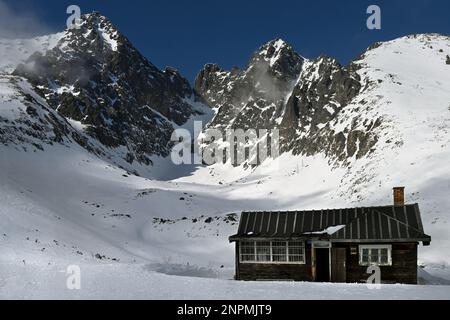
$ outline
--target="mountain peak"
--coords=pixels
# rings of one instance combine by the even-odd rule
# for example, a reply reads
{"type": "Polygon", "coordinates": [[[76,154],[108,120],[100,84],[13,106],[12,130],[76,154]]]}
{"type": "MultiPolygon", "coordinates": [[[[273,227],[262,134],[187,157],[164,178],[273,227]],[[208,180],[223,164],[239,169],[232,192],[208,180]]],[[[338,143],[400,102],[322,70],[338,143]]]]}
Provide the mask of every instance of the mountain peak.
{"type": "Polygon", "coordinates": [[[286,41],[281,38],[276,38],[266,43],[264,46],[279,48],[286,47],[290,47],[290,46],[286,41]]]}
{"type": "Polygon", "coordinates": [[[289,55],[293,56],[298,55],[289,44],[280,38],[278,38],[268,42],[262,46],[257,50],[253,56],[252,60],[260,60],[261,58],[270,63],[270,66],[273,66],[276,62],[276,61],[284,56],[289,55]]]}
{"type": "Polygon", "coordinates": [[[107,17],[96,11],[93,11],[93,12],[85,14],[84,14],[79,18],[83,21],[87,22],[102,23],[100,22],[106,23],[110,23],[111,25],[111,22],[107,17]]]}
{"type": "Polygon", "coordinates": [[[259,48],[253,55],[248,66],[254,66],[262,64],[267,66],[269,70],[274,73],[287,78],[293,79],[297,77],[300,71],[304,61],[304,58],[299,55],[287,42],[280,38],[277,38],[268,42],[259,48]]]}
{"type": "Polygon", "coordinates": [[[84,42],[80,37],[86,38],[91,42],[94,40],[98,41],[99,39],[104,45],[104,47],[109,48],[113,51],[117,51],[120,44],[123,44],[128,41],[122,36],[118,30],[109,19],[98,12],[95,11],[91,13],[85,14],[80,17],[81,23],[78,28],[72,28],[67,31],[66,41],[75,40],[75,42],[81,41],[84,42]]]}

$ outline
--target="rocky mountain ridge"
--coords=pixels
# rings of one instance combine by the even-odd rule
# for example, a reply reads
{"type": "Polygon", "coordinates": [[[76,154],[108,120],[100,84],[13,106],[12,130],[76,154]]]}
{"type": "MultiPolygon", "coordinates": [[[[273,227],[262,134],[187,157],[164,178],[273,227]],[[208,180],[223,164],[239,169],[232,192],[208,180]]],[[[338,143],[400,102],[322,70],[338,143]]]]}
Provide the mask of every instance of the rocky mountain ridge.
{"type": "Polygon", "coordinates": [[[164,157],[169,155],[171,145],[170,138],[174,128],[185,123],[190,117],[202,114],[188,81],[180,75],[176,69],[168,67],[164,70],[159,70],[137,51],[126,37],[122,35],[108,19],[97,13],[82,15],[82,22],[79,28],[69,29],[53,48],[44,52],[36,52],[16,68],[12,74],[27,79],[51,107],[61,115],[80,124],[85,132],[106,148],[126,148],[123,157],[130,165],[135,161],[141,164],[151,165],[150,157],[154,155],[164,157]]]}
{"type": "Polygon", "coordinates": [[[364,89],[358,72],[359,66],[356,60],[343,67],[334,59],[324,55],[312,60],[308,60],[300,56],[287,43],[280,39],[276,39],[258,49],[254,54],[245,70],[224,71],[217,65],[207,64],[199,74],[195,82],[195,91],[207,104],[218,108],[217,115],[206,127],[224,130],[229,127],[245,129],[263,129],[278,128],[280,132],[280,151],[297,154],[312,155],[323,151],[334,161],[343,161],[354,156],[357,149],[357,158],[366,155],[376,143],[377,137],[373,132],[382,119],[374,119],[365,125],[366,130],[355,130],[350,126],[339,132],[334,128],[343,109],[364,89]]]}

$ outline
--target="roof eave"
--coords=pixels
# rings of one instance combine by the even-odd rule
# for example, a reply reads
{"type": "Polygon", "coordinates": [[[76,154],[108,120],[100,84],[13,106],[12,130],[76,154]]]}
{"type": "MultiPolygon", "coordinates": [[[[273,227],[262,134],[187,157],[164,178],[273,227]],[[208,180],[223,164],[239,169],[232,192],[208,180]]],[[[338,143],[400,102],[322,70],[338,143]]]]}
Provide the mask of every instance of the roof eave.
{"type": "Polygon", "coordinates": [[[330,240],[329,235],[318,234],[316,235],[305,235],[283,236],[279,236],[273,235],[275,236],[259,235],[234,235],[229,237],[229,242],[243,241],[247,240],[258,241],[274,241],[278,240],[282,241],[309,240],[330,240]]]}
{"type": "Polygon", "coordinates": [[[429,245],[431,241],[431,237],[426,237],[428,238],[411,238],[389,239],[330,239],[331,242],[342,243],[398,243],[417,242],[422,242],[425,246],[429,245]]]}
{"type": "Polygon", "coordinates": [[[270,236],[238,235],[234,235],[229,237],[229,242],[232,243],[232,242],[249,240],[256,241],[268,241],[273,240],[287,241],[300,240],[328,240],[335,243],[397,243],[418,242],[422,242],[424,246],[430,245],[431,237],[417,238],[411,238],[389,239],[335,239],[324,236],[317,235],[311,236],[302,236],[282,237],[270,236]]]}

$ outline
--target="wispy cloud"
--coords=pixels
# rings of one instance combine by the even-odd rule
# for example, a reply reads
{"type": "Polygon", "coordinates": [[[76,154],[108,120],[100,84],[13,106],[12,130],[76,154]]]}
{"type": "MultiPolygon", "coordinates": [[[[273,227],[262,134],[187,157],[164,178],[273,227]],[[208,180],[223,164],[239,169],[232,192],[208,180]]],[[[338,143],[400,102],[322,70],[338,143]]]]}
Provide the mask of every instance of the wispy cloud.
{"type": "Polygon", "coordinates": [[[4,1],[0,0],[0,38],[26,38],[45,34],[52,33],[51,29],[42,21],[39,18],[33,11],[23,11],[17,12],[4,1]]]}

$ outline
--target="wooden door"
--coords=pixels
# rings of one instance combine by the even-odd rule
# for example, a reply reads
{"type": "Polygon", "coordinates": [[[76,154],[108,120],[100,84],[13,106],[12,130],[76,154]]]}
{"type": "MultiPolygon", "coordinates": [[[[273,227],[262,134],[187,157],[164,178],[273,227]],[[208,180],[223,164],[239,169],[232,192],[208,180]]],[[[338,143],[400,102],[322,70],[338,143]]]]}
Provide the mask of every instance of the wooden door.
{"type": "Polygon", "coordinates": [[[316,262],[316,272],[315,281],[320,282],[329,282],[330,280],[330,253],[329,248],[315,248],[316,262]]]}
{"type": "Polygon", "coordinates": [[[332,272],[331,276],[332,278],[332,282],[346,282],[346,248],[332,248],[332,272]]]}

